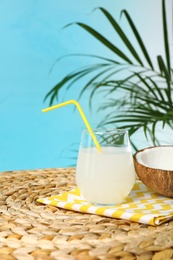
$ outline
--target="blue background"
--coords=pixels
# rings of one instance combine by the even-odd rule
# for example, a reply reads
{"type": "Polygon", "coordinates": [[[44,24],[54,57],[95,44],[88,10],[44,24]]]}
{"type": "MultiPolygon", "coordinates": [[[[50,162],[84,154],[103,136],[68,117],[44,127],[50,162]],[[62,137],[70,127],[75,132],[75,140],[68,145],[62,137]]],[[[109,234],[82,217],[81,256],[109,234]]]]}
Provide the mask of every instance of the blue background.
{"type": "MultiPolygon", "coordinates": [[[[124,18],[120,19],[120,13],[122,9],[128,10],[139,30],[142,34],[143,39],[154,59],[157,54],[163,54],[161,14],[161,1],[157,0],[133,0],[129,1],[123,0],[89,0],[85,1],[79,0],[65,0],[61,1],[57,0],[0,0],[0,88],[1,92],[0,99],[0,171],[23,169],[28,169],[58,167],[65,167],[76,164],[76,150],[79,144],[82,129],[85,127],[77,110],[74,110],[73,106],[66,107],[47,113],[42,113],[41,110],[49,105],[48,101],[42,102],[48,91],[66,74],[74,69],[84,65],[91,61],[72,56],[61,60],[55,64],[56,60],[63,55],[74,53],[85,53],[102,55],[111,57],[111,53],[107,50],[82,29],[75,25],[62,29],[66,24],[77,21],[84,22],[96,28],[112,40],[116,41],[123,50],[121,43],[112,32],[105,19],[98,10],[91,12],[96,7],[101,6],[106,8],[116,18],[130,36],[130,32],[124,18]],[[50,71],[53,65],[53,69],[50,73],[50,71]]],[[[95,98],[92,113],[88,107],[88,92],[80,99],[80,103],[84,110],[92,127],[95,128],[99,122],[104,116],[104,112],[98,114],[97,109],[102,101],[102,96],[99,95],[95,98]]],[[[83,82],[80,82],[67,92],[65,89],[60,92],[59,101],[60,102],[70,99],[77,99],[83,82]]],[[[168,20],[170,24],[172,23],[171,0],[167,0],[168,12],[168,20]]],[[[144,146],[139,137],[140,147],[144,146]]],[[[172,37],[170,40],[172,51],[172,37]]]]}

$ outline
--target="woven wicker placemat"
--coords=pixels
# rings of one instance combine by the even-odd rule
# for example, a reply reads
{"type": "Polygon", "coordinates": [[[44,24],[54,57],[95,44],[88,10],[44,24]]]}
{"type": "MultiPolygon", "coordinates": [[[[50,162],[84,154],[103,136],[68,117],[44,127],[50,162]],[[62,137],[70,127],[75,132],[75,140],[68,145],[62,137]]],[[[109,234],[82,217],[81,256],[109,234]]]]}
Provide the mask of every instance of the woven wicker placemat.
{"type": "Polygon", "coordinates": [[[150,259],[159,260],[173,259],[173,221],[155,227],[123,220],[101,217],[96,215],[84,214],[37,203],[36,199],[40,197],[45,197],[58,194],[76,187],[74,178],[75,170],[70,168],[64,169],[45,169],[21,171],[4,172],[0,174],[0,260],[11,260],[15,259],[22,260],[55,260],[53,259],[62,260],[113,260],[120,259],[129,260],[133,259],[144,260],[150,259]]]}

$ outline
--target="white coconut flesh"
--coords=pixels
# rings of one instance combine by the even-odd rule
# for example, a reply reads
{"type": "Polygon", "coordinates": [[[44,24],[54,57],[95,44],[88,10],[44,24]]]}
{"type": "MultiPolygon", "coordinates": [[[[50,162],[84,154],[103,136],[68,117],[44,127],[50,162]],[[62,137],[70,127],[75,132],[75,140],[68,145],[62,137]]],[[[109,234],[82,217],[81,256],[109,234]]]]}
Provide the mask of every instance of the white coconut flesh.
{"type": "Polygon", "coordinates": [[[161,146],[159,147],[155,147],[147,149],[144,149],[144,150],[137,153],[136,156],[137,161],[141,164],[155,169],[166,170],[173,171],[173,146],[168,147],[166,146],[161,146]]]}

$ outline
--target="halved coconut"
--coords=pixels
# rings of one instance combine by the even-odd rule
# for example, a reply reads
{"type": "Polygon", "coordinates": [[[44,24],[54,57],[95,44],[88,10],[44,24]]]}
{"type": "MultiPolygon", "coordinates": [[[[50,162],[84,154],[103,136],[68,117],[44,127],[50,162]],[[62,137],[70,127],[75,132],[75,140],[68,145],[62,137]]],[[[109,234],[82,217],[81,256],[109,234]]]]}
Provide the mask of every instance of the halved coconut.
{"type": "Polygon", "coordinates": [[[154,147],[149,147],[141,150],[135,153],[134,156],[134,163],[136,172],[141,181],[148,187],[154,191],[162,195],[169,197],[173,197],[173,146],[152,146],[154,147]]]}

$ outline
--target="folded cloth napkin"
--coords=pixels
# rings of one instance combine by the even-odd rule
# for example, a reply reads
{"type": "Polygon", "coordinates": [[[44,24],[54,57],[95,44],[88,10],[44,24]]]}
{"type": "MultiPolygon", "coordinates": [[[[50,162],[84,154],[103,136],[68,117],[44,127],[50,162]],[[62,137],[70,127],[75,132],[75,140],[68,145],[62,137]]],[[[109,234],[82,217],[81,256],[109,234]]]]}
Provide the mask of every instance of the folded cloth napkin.
{"type": "Polygon", "coordinates": [[[88,203],[81,194],[79,189],[77,188],[61,194],[45,198],[41,198],[36,201],[44,204],[48,204],[54,206],[65,209],[75,211],[86,213],[95,214],[108,217],[122,219],[130,220],[136,222],[152,225],[156,226],[168,221],[168,220],[173,219],[173,199],[159,195],[145,186],[140,180],[136,180],[135,184],[131,192],[124,202],[120,204],[115,206],[107,207],[98,206],[88,203]]]}

